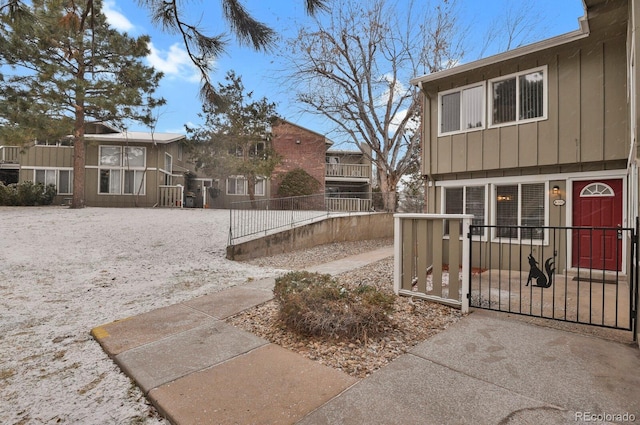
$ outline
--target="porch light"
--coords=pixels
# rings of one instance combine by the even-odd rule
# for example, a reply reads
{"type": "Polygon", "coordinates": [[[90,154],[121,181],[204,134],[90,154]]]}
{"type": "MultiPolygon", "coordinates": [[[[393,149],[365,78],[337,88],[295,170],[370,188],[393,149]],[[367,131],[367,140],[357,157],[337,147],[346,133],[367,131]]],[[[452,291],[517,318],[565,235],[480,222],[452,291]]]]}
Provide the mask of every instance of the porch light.
{"type": "Polygon", "coordinates": [[[555,185],[557,186],[553,186],[552,190],[554,195],[558,195],[560,193],[560,189],[559,186],[555,185]]]}

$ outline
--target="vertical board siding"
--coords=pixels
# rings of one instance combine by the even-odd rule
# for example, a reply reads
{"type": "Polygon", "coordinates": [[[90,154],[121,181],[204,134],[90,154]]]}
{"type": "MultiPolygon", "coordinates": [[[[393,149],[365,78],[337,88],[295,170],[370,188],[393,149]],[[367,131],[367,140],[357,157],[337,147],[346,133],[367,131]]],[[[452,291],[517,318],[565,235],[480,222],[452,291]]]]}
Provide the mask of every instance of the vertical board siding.
{"type": "Polygon", "coordinates": [[[547,120],[538,122],[537,143],[537,161],[539,165],[551,165],[556,164],[560,161],[558,156],[559,148],[558,129],[559,103],[559,86],[558,65],[557,56],[555,55],[549,60],[548,67],[548,103],[547,120]]]}
{"type": "MultiPolygon", "coordinates": [[[[530,123],[514,124],[437,138],[438,114],[438,92],[450,88],[446,81],[434,81],[430,93],[429,114],[425,116],[430,138],[426,143],[432,143],[426,150],[431,156],[427,161],[430,174],[440,174],[517,168],[621,160],[626,159],[628,151],[628,119],[626,93],[626,51],[625,34],[606,39],[594,35],[582,40],[509,61],[466,72],[463,81],[460,75],[452,77],[451,81],[468,84],[541,66],[547,66],[547,119],[530,123]]],[[[487,98],[490,89],[487,85],[487,98]]]]}
{"type": "Polygon", "coordinates": [[[604,146],[603,142],[604,130],[604,90],[603,85],[604,81],[603,44],[601,43],[585,51],[580,64],[581,86],[580,84],[581,100],[580,110],[581,114],[580,162],[591,162],[603,160],[603,152],[604,146]]]}
{"type": "Polygon", "coordinates": [[[626,59],[626,48],[624,44],[613,41],[605,43],[604,56],[603,60],[604,64],[604,144],[605,148],[603,154],[605,160],[624,157],[628,154],[627,137],[628,128],[627,95],[627,79],[626,74],[627,70],[625,66],[620,66],[621,61],[626,59]]]}

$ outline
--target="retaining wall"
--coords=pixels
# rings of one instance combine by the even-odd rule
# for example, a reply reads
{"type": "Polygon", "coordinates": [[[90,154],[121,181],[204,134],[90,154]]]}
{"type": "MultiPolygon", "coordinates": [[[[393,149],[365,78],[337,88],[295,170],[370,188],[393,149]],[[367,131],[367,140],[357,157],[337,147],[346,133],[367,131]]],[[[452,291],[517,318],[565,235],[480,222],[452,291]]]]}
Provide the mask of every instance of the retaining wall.
{"type": "Polygon", "coordinates": [[[299,250],[330,243],[387,238],[392,238],[394,233],[393,213],[373,213],[340,217],[331,217],[324,220],[301,226],[260,238],[240,243],[236,245],[227,246],[227,258],[238,261],[245,260],[299,250]]]}

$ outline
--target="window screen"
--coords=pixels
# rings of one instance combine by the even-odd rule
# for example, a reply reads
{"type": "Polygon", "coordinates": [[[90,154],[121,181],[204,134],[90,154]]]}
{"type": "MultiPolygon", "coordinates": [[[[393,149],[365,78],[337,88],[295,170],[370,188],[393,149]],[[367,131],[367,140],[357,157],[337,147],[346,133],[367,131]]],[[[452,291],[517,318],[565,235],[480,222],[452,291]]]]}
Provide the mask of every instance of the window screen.
{"type": "Polygon", "coordinates": [[[441,133],[451,132],[460,130],[460,91],[441,96],[441,133]]]}
{"type": "Polygon", "coordinates": [[[515,121],[516,119],[516,79],[513,78],[492,83],[493,93],[493,124],[497,124],[515,121]]]}
{"type": "Polygon", "coordinates": [[[543,101],[544,97],[543,92],[543,85],[544,80],[542,71],[539,71],[519,76],[520,94],[519,120],[523,120],[541,117],[544,115],[543,106],[543,101]]]}

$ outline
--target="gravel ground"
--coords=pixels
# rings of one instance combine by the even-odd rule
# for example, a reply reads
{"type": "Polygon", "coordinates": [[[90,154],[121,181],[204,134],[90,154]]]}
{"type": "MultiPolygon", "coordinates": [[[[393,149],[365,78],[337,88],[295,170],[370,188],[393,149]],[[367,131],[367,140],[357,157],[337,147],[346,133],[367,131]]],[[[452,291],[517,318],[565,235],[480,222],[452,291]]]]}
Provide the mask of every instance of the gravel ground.
{"type": "MultiPolygon", "coordinates": [[[[89,333],[93,327],[201,296],[252,280],[281,275],[287,270],[302,268],[391,244],[390,240],[326,245],[309,250],[241,263],[225,260],[225,249],[228,233],[228,211],[205,210],[92,208],[77,210],[61,207],[0,207],[0,424],[70,423],[74,424],[168,424],[148,403],[142,393],[105,354],[89,333]]],[[[274,304],[268,303],[233,319],[233,323],[303,355],[359,377],[368,375],[414,345],[458,319],[458,311],[406,298],[397,299],[392,325],[381,339],[355,343],[297,338],[277,325],[274,304]]],[[[340,276],[343,283],[352,285],[367,282],[390,292],[392,280],[392,260],[386,260],[340,276]]]]}
{"type": "MultiPolygon", "coordinates": [[[[323,338],[306,338],[296,335],[279,322],[277,303],[273,300],[231,318],[227,321],[233,324],[279,345],[292,350],[310,359],[343,371],[356,378],[364,378],[405,352],[418,343],[443,330],[460,319],[460,311],[446,306],[407,297],[397,297],[390,323],[381,335],[364,341],[347,341],[323,338]]],[[[307,250],[253,260],[247,263],[255,265],[269,265],[283,268],[287,265],[292,269],[301,269],[392,244],[392,240],[372,240],[366,241],[324,245],[307,250]]],[[[393,293],[393,256],[370,265],[336,276],[341,284],[347,287],[355,287],[366,284],[388,293],[393,293]]]]}

